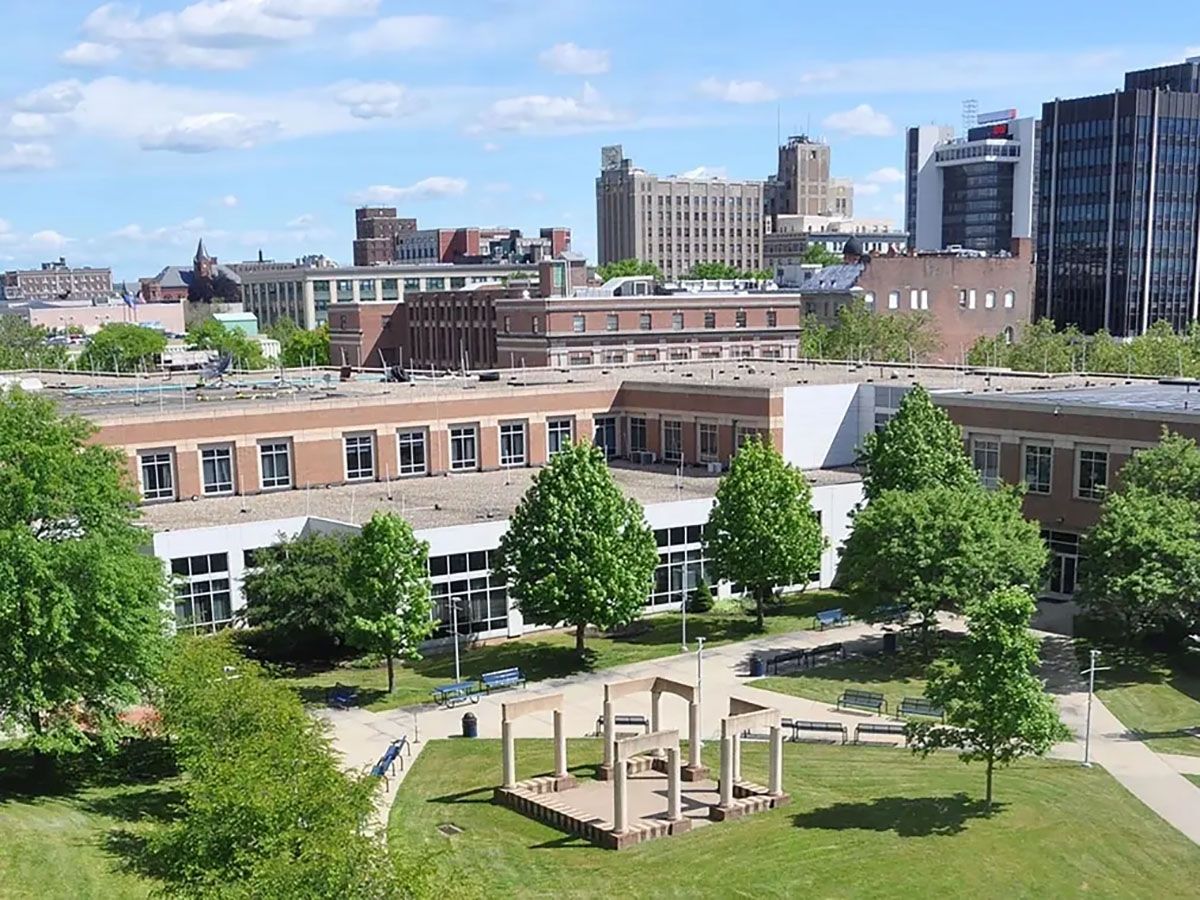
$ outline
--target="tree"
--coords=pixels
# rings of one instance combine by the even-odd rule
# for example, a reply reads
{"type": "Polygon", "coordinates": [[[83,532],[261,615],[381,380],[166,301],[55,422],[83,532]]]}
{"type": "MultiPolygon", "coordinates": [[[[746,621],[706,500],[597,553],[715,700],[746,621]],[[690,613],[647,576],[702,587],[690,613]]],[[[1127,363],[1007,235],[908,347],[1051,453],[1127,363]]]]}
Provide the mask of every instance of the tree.
{"type": "Polygon", "coordinates": [[[839,583],[867,609],[877,609],[898,603],[911,609],[927,628],[941,609],[963,610],[972,599],[1011,585],[1033,588],[1040,583],[1047,560],[1047,550],[1040,537],[1039,524],[1023,518],[1020,493],[1014,488],[988,490],[976,484],[966,487],[935,486],[912,490],[887,490],[873,497],[869,503],[855,513],[853,529],[843,548],[838,574],[839,583]]]}
{"type": "Polygon", "coordinates": [[[501,540],[496,571],[503,572],[526,621],[551,626],[564,623],[575,628],[576,651],[584,653],[586,625],[610,628],[630,622],[639,615],[651,591],[658,555],[655,538],[637,501],[623,497],[609,470],[601,450],[588,441],[580,441],[557,454],[538,472],[510,520],[509,528],[501,540]]]}
{"type": "Polygon", "coordinates": [[[420,645],[433,631],[431,593],[428,575],[428,543],[416,539],[408,522],[393,513],[376,512],[352,542],[349,583],[352,599],[349,638],[351,644],[367,652],[378,653],[386,658],[388,673],[388,693],[394,689],[394,661],[397,656],[420,660],[420,645]]]}
{"type": "Polygon", "coordinates": [[[236,365],[249,369],[260,369],[267,365],[259,342],[248,336],[238,328],[229,328],[217,319],[210,317],[189,326],[187,333],[187,343],[190,348],[201,350],[209,350],[232,357],[236,365]]]}
{"type": "Polygon", "coordinates": [[[137,701],[160,664],[166,626],[167,584],[162,562],[147,552],[150,536],[135,524],[138,497],[129,484],[124,454],[88,441],[95,429],[79,417],[59,418],[52,401],[14,389],[0,396],[0,733],[25,733],[38,750],[77,746],[84,737],[83,723],[103,740],[111,735],[118,711],[137,701]]]}
{"type": "Polygon", "coordinates": [[[38,369],[60,369],[66,362],[67,355],[65,347],[48,344],[49,334],[45,328],[31,325],[20,315],[6,314],[0,316],[0,370],[33,368],[38,369]]]}
{"type": "Polygon", "coordinates": [[[215,277],[194,277],[188,286],[188,302],[193,304],[204,303],[214,303],[234,304],[241,301],[241,289],[237,282],[223,272],[219,272],[215,277]]]}
{"type": "Polygon", "coordinates": [[[651,276],[660,281],[664,278],[658,266],[653,263],[630,258],[602,265],[597,267],[596,272],[602,281],[607,281],[613,278],[636,276],[651,276]]]}
{"type": "Polygon", "coordinates": [[[813,512],[811,487],[802,472],[785,463],[780,453],[768,442],[757,437],[743,442],[733,459],[728,472],[722,477],[704,533],[704,545],[714,577],[748,586],[754,596],[758,631],[764,630],[764,606],[778,587],[808,584],[820,565],[820,558],[826,544],[817,515],[813,512]]]}
{"type": "Polygon", "coordinates": [[[89,339],[79,360],[79,368],[106,371],[132,372],[137,369],[154,367],[158,358],[166,348],[167,340],[163,332],[131,323],[110,323],[103,326],[89,339]]]}
{"type": "Polygon", "coordinates": [[[729,264],[720,262],[702,262],[694,264],[687,277],[695,279],[720,280],[730,280],[742,277],[742,272],[729,264]]]}
{"type": "Polygon", "coordinates": [[[864,468],[864,493],[867,500],[873,500],[889,489],[910,491],[938,485],[954,488],[969,488],[979,484],[979,477],[966,455],[960,430],[944,410],[934,405],[928,393],[923,387],[915,386],[906,393],[896,414],[883,430],[868,435],[864,442],[861,461],[864,468]]]}
{"type": "Polygon", "coordinates": [[[964,762],[981,761],[986,764],[986,812],[992,811],[994,769],[1028,755],[1044,755],[1054,744],[1070,737],[1041,681],[1034,673],[1038,664],[1038,641],[1028,627],[1036,606],[1029,592],[1019,587],[1007,587],[972,599],[966,607],[969,630],[950,657],[934,663],[929,672],[925,696],[946,712],[945,724],[922,722],[908,725],[909,741],[915,752],[926,754],[941,748],[955,748],[964,762]]]}
{"type": "Polygon", "coordinates": [[[815,243],[811,243],[805,250],[802,258],[804,263],[824,266],[839,265],[843,263],[843,258],[829,250],[823,244],[815,243]]]}
{"type": "Polygon", "coordinates": [[[293,329],[281,342],[281,362],[284,367],[325,366],[330,364],[330,353],[331,341],[327,323],[322,323],[318,328],[311,330],[293,329]]]}
{"type": "Polygon", "coordinates": [[[275,545],[256,551],[254,566],[245,577],[243,583],[248,624],[261,635],[263,644],[272,656],[294,660],[333,657],[342,646],[347,630],[351,595],[348,589],[350,553],[349,541],[341,535],[312,533],[278,541],[275,545]]]}
{"type": "Polygon", "coordinates": [[[1200,502],[1200,450],[1195,441],[1164,428],[1158,444],[1150,448],[1135,452],[1120,469],[1118,490],[1127,489],[1138,489],[1154,494],[1161,494],[1200,502]]]}

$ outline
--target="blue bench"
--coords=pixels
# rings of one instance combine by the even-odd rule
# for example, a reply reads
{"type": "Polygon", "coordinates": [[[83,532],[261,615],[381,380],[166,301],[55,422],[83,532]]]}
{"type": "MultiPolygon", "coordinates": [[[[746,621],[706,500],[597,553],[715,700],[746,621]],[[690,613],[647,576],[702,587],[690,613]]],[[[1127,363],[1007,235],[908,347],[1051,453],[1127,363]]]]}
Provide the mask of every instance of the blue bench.
{"type": "Polygon", "coordinates": [[[500,690],[525,684],[526,680],[519,668],[512,668],[485,673],[480,676],[480,686],[482,690],[488,693],[494,690],[500,690]]]}
{"type": "Polygon", "coordinates": [[[478,703],[480,690],[479,685],[475,682],[461,682],[452,684],[440,686],[432,690],[433,700],[440,706],[451,707],[469,700],[473,703],[478,703]]]}
{"type": "Polygon", "coordinates": [[[406,749],[411,757],[411,748],[405,736],[391,742],[385,752],[372,768],[370,774],[374,777],[386,778],[389,773],[395,775],[395,765],[398,759],[402,769],[404,761],[400,754],[402,749],[406,749]]]}
{"type": "Polygon", "coordinates": [[[830,626],[844,624],[849,620],[842,608],[836,608],[818,612],[815,616],[816,622],[821,631],[830,626]]]}
{"type": "Polygon", "coordinates": [[[358,689],[348,686],[339,683],[327,692],[327,705],[337,708],[344,709],[354,706],[358,697],[358,689]]]}

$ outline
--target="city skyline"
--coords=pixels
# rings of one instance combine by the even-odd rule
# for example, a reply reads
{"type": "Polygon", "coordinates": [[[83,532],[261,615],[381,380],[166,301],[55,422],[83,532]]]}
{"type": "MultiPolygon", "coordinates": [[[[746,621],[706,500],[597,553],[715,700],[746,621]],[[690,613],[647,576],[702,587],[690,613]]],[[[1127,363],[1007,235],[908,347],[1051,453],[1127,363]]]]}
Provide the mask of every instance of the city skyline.
{"type": "Polygon", "coordinates": [[[64,255],[72,265],[111,265],[118,280],[153,274],[164,265],[185,263],[201,235],[221,261],[320,253],[348,263],[354,226],[352,208],[359,203],[392,204],[427,228],[505,222],[525,229],[556,223],[572,228],[574,249],[596,259],[594,180],[599,146],[621,142],[639,165],[661,174],[725,174],[734,179],[764,179],[774,170],[776,137],[804,131],[833,145],[832,173],[856,183],[856,215],[903,221],[904,128],[932,121],[959,126],[961,100],[1038,116],[1043,100],[1111,91],[1127,70],[1175,61],[1199,52],[1200,34],[1183,36],[1179,45],[1163,42],[1154,0],[1120,34],[1124,47],[1116,50],[1105,15],[1078,16],[1082,3],[1050,9],[1019,1],[982,38],[970,23],[946,20],[935,30],[897,17],[884,4],[866,3],[840,41],[823,41],[820,56],[794,53],[811,28],[763,28],[779,11],[766,2],[750,2],[719,30],[674,2],[648,9],[618,2],[597,10],[578,2],[523,5],[497,0],[458,18],[436,7],[384,0],[160,0],[141,4],[26,5],[7,14],[12,31],[23,35],[0,68],[0,268],[27,268],[64,255]]]}

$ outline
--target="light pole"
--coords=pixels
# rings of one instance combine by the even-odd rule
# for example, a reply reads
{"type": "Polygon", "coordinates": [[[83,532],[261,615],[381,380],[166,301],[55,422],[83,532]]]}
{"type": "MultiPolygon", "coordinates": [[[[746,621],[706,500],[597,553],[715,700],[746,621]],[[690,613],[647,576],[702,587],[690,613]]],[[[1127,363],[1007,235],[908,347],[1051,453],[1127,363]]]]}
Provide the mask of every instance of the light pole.
{"type": "Polygon", "coordinates": [[[1084,758],[1082,763],[1083,767],[1091,767],[1090,750],[1090,744],[1092,709],[1094,690],[1095,672],[1106,670],[1110,667],[1098,667],[1096,664],[1100,655],[1100,651],[1092,648],[1089,652],[1090,656],[1090,667],[1082,673],[1089,676],[1088,696],[1085,727],[1085,745],[1084,758]]]}
{"type": "MultiPolygon", "coordinates": [[[[702,720],[702,686],[703,664],[703,648],[706,638],[698,635],[697,640],[698,647],[697,652],[697,716],[698,720],[702,720]]],[[[702,739],[698,738],[697,758],[699,758],[699,749],[702,748],[702,739]]],[[[697,735],[702,734],[702,730],[698,722],[697,735]]]]}
{"type": "Polygon", "coordinates": [[[687,597],[686,580],[685,585],[681,593],[681,648],[685,653],[688,649],[687,642],[687,597]]]}
{"type": "Polygon", "coordinates": [[[461,683],[458,631],[458,608],[461,598],[456,596],[451,598],[452,624],[454,647],[455,684],[461,683]]]}

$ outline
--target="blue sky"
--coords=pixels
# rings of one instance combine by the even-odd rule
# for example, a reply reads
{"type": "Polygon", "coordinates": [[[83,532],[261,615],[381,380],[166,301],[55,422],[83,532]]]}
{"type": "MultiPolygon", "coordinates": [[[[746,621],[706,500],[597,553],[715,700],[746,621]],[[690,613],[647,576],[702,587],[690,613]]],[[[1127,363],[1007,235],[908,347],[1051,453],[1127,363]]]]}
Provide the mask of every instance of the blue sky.
{"type": "Polygon", "coordinates": [[[763,178],[773,169],[777,111],[785,134],[807,128],[833,145],[834,174],[856,180],[858,215],[902,218],[903,127],[923,122],[960,123],[962,99],[975,98],[983,110],[1011,107],[1036,114],[1043,100],[1112,90],[1125,70],[1178,60],[1200,50],[1200,19],[1182,17],[1183,1],[1142,0],[1133,16],[1125,3],[1014,0],[976,15],[942,3],[917,6],[869,0],[819,8],[759,0],[738,3],[552,0],[470,0],[456,5],[379,0],[152,0],[140,3],[5,1],[5,55],[0,61],[0,268],[29,265],[61,255],[78,264],[110,265],[128,279],[189,259],[199,235],[224,262],[254,257],[259,248],[278,260],[316,251],[348,262],[355,205],[366,200],[398,206],[425,226],[568,224],[577,249],[595,257],[593,184],[602,144],[621,143],[637,164],[664,175],[702,168],[740,178],[763,178]],[[1185,30],[1172,35],[1163,22],[1178,22],[1185,30]]]}

